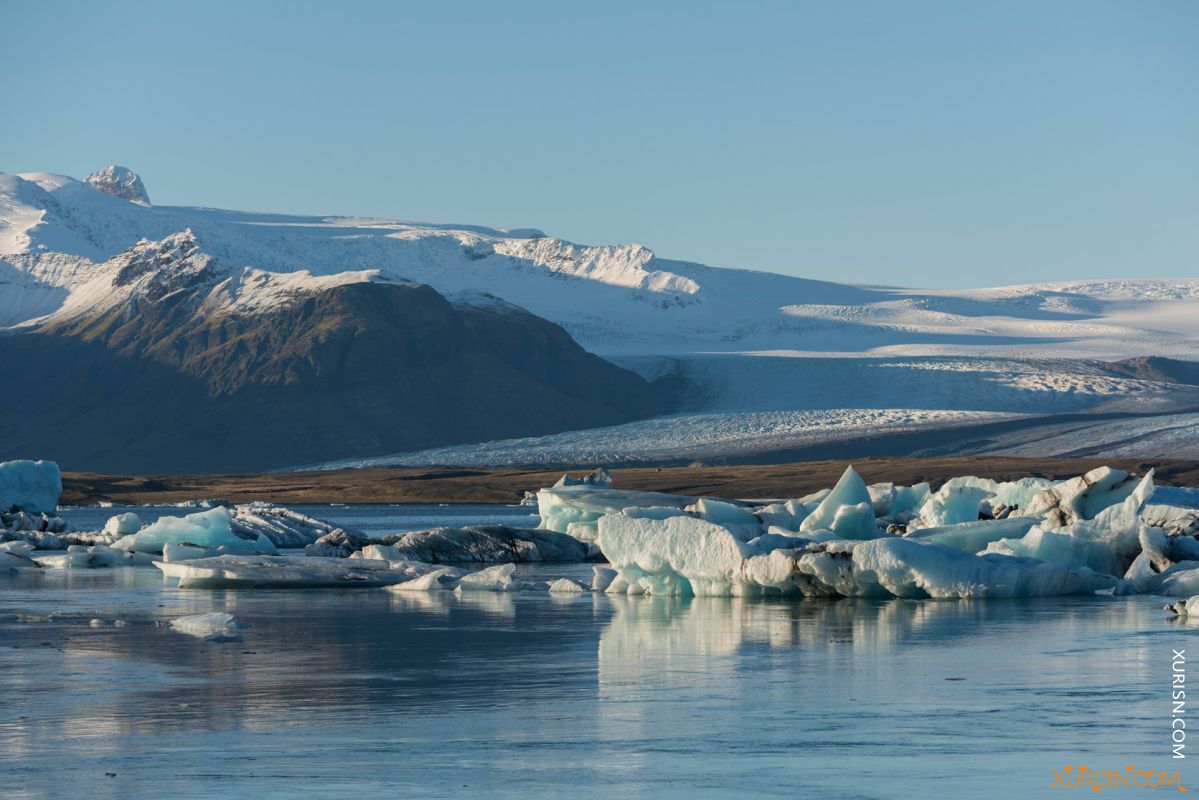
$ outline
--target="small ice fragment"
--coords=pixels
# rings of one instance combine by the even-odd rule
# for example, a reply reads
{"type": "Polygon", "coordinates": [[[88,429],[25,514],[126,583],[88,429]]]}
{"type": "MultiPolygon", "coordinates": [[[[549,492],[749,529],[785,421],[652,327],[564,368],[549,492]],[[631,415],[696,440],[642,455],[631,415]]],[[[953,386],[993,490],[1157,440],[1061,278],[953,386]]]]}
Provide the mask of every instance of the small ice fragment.
{"type": "Polygon", "coordinates": [[[588,590],[582,584],[567,578],[559,578],[548,583],[548,590],[550,593],[571,594],[581,594],[588,590]]]}
{"type": "Polygon", "coordinates": [[[237,632],[249,626],[235,619],[233,615],[225,612],[213,612],[209,613],[180,617],[170,621],[171,628],[175,631],[214,642],[223,642],[242,641],[242,636],[237,632]]]}

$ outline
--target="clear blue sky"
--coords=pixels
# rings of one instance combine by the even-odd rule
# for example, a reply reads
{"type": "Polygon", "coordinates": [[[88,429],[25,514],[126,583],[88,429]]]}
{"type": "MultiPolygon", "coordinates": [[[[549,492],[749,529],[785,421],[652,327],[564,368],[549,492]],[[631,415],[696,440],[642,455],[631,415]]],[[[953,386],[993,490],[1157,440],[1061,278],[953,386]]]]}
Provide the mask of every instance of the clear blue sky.
{"type": "Polygon", "coordinates": [[[1199,1],[1107,0],[669,3],[481,2],[13,2],[1,2],[0,170],[84,174],[114,161],[140,171],[154,202],[259,210],[373,215],[406,219],[537,228],[582,243],[642,242],[662,256],[855,282],[960,286],[1082,277],[1199,275],[1199,1]]]}

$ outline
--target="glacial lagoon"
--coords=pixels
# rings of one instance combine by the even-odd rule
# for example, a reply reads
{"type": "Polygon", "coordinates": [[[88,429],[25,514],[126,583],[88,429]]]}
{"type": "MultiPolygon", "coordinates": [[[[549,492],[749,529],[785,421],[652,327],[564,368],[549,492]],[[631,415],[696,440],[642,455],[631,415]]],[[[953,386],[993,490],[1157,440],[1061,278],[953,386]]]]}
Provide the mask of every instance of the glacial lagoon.
{"type": "MultiPolygon", "coordinates": [[[[1172,653],[1194,641],[1199,628],[1171,619],[1157,596],[1084,596],[996,600],[745,599],[475,592],[393,593],[378,589],[179,590],[152,567],[0,573],[0,796],[18,798],[263,798],[528,796],[629,797],[793,796],[803,798],[1052,797],[1079,791],[1052,786],[1064,766],[1177,771],[1184,786],[1199,778],[1171,755],[1172,653]],[[212,642],[171,630],[170,619],[219,610],[247,624],[240,641],[212,642]]],[[[396,530],[494,520],[514,525],[531,510],[522,507],[326,506],[299,510],[363,529],[396,530]]],[[[523,564],[517,576],[590,579],[590,564],[523,564]]],[[[124,509],[70,509],[63,514],[76,528],[124,509]]]]}

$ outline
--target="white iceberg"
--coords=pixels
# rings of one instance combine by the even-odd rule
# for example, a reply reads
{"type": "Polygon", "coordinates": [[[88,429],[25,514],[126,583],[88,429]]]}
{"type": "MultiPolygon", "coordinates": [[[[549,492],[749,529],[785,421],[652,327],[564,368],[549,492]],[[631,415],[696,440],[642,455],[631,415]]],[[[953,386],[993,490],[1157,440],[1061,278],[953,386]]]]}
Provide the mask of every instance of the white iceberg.
{"type": "Polygon", "coordinates": [[[1124,471],[1108,467],[1099,467],[1083,475],[1047,488],[1035,495],[1022,510],[1024,514],[1043,518],[1041,528],[1050,529],[1065,527],[1079,521],[1094,519],[1103,510],[1123,502],[1141,484],[1141,479],[1124,471]]]}
{"type": "Polygon", "coordinates": [[[241,538],[253,540],[265,535],[277,548],[299,548],[306,547],[341,527],[332,523],[309,516],[285,507],[263,502],[236,505],[232,510],[231,530],[241,538]]]}
{"type": "Polygon", "coordinates": [[[553,531],[517,529],[499,525],[480,525],[461,528],[438,528],[404,533],[388,538],[389,542],[384,544],[377,540],[350,557],[381,558],[391,561],[411,560],[428,563],[509,562],[575,562],[585,560],[588,554],[586,545],[570,535],[553,531]]]}
{"type": "Polygon", "coordinates": [[[222,556],[177,562],[153,562],[166,578],[179,578],[179,588],[201,588],[354,587],[384,586],[412,579],[402,570],[392,570],[389,562],[301,556],[222,556]]]}
{"type": "Polygon", "coordinates": [[[853,467],[849,465],[828,496],[824,497],[816,509],[803,520],[799,531],[833,530],[840,538],[864,539],[873,537],[876,533],[871,495],[864,482],[853,467]]]}
{"type": "Polygon", "coordinates": [[[178,632],[215,642],[233,642],[242,640],[241,630],[249,626],[237,620],[232,614],[221,612],[205,613],[181,617],[171,620],[170,627],[178,632]]]}
{"type": "Polygon", "coordinates": [[[0,463],[0,512],[8,513],[21,511],[33,514],[53,514],[56,510],[62,490],[61,474],[58,465],[51,461],[14,460],[0,463]]]}
{"type": "Polygon", "coordinates": [[[576,581],[564,577],[550,581],[548,585],[548,591],[553,594],[581,594],[588,591],[587,587],[576,581]]]}
{"type": "Polygon", "coordinates": [[[1033,517],[1009,517],[1001,520],[978,520],[951,525],[916,529],[905,534],[905,538],[913,539],[929,543],[941,544],[968,552],[975,553],[986,549],[991,543],[1006,539],[1022,538],[1040,521],[1033,517]]]}
{"type": "Polygon", "coordinates": [[[133,534],[123,537],[112,545],[119,549],[146,553],[161,554],[166,544],[191,545],[195,547],[216,549],[229,554],[268,554],[277,552],[275,546],[265,535],[260,534],[256,540],[246,540],[234,534],[231,527],[232,515],[228,508],[218,507],[207,511],[190,514],[183,517],[165,517],[133,534]]]}
{"type": "Polygon", "coordinates": [[[574,485],[539,490],[537,494],[538,507],[541,517],[540,528],[569,534],[568,527],[571,523],[583,523],[594,522],[606,514],[615,513],[631,507],[668,507],[682,509],[695,502],[697,498],[650,492],[618,490],[587,485],[574,485]]]}
{"type": "Polygon", "coordinates": [[[979,520],[983,501],[995,497],[995,493],[981,486],[965,484],[955,484],[950,480],[938,492],[930,496],[920,508],[918,514],[921,525],[930,527],[952,525],[979,520]]]}
{"type": "Polygon", "coordinates": [[[153,563],[153,557],[148,554],[122,550],[98,544],[93,546],[74,545],[68,546],[65,552],[41,553],[31,556],[41,567],[57,569],[78,569],[101,568],[120,566],[145,566],[153,563]]]}
{"type": "Polygon", "coordinates": [[[137,533],[141,529],[142,525],[140,517],[135,513],[130,512],[116,515],[109,518],[104,525],[103,532],[108,535],[118,537],[137,533]]]}
{"type": "Polygon", "coordinates": [[[465,574],[459,578],[456,591],[509,591],[515,582],[512,576],[515,570],[515,564],[508,563],[496,565],[482,570],[465,574]]]}
{"type": "Polygon", "coordinates": [[[599,543],[618,574],[605,585],[607,593],[732,596],[777,593],[825,596],[974,597],[1021,597],[1092,592],[1115,587],[1118,579],[1086,569],[1073,569],[1040,560],[998,555],[980,556],[944,545],[897,537],[858,541],[835,539],[796,548],[765,550],[740,540],[724,526],[691,517],[674,517],[658,520],[615,514],[599,519],[599,543]]]}

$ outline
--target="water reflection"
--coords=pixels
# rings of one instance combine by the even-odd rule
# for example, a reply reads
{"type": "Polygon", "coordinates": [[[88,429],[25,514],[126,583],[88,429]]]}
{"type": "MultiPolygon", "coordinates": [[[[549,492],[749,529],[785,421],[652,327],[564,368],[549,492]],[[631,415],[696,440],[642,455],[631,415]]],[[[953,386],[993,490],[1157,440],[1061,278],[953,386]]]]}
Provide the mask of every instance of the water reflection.
{"type": "MultiPolygon", "coordinates": [[[[262,797],[369,793],[369,780],[414,782],[434,796],[511,786],[536,795],[568,783],[584,793],[669,796],[694,787],[830,797],[848,796],[829,775],[850,765],[868,786],[885,786],[898,775],[929,796],[928,775],[965,774],[994,780],[1084,758],[1146,761],[1154,752],[1170,646],[1195,629],[1168,625],[1150,598],[1069,598],[1027,601],[788,600],[475,593],[393,593],[381,590],[251,591],[200,592],[165,587],[155,570],[121,569],[0,577],[0,771],[31,797],[205,797],[232,778],[262,797]],[[176,615],[227,610],[251,625],[242,644],[213,645],[161,626],[176,615]],[[119,777],[95,783],[108,770],[119,777]]],[[[880,789],[857,796],[902,796],[880,789]]]]}

